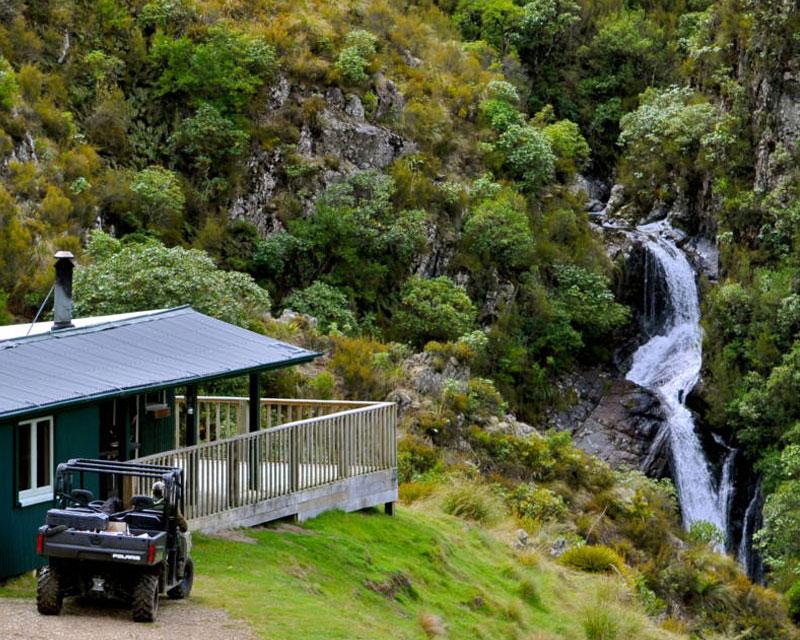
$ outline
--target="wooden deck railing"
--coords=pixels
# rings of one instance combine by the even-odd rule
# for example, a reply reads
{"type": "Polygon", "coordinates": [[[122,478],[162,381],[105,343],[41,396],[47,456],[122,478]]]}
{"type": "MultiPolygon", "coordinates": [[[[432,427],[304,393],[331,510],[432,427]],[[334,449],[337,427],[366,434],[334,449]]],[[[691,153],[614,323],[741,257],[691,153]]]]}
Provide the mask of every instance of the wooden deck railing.
{"type": "MultiPolygon", "coordinates": [[[[396,467],[396,406],[392,403],[360,403],[333,401],[262,399],[262,408],[274,425],[252,433],[246,430],[247,399],[203,397],[199,400],[204,409],[200,420],[206,419],[206,442],[141,458],[136,460],[182,467],[185,477],[185,516],[190,519],[208,516],[356,476],[396,467]],[[220,436],[228,434],[235,424],[237,435],[220,436]]],[[[134,492],[149,493],[149,487],[135,487],[134,492]]],[[[268,417],[262,425],[270,424],[268,417]]]]}
{"type": "MultiPolygon", "coordinates": [[[[199,430],[197,443],[210,442],[249,432],[249,398],[224,396],[198,396],[199,430]]],[[[261,398],[261,427],[267,429],[287,423],[357,408],[372,406],[375,403],[359,401],[261,398]]],[[[175,396],[175,443],[179,446],[186,445],[186,427],[185,396],[175,396]]]]}

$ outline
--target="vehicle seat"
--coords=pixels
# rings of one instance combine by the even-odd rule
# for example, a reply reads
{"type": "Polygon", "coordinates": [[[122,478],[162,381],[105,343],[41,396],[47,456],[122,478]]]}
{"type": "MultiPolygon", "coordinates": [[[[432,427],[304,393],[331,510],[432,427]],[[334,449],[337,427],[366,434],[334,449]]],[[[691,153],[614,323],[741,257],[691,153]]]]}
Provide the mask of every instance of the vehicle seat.
{"type": "Polygon", "coordinates": [[[132,512],[126,515],[125,520],[131,530],[135,529],[149,531],[164,531],[163,513],[151,511],[147,512],[138,511],[132,512]]]}
{"type": "Polygon", "coordinates": [[[151,496],[143,495],[135,495],[130,498],[131,507],[138,510],[152,507],[154,505],[154,501],[151,496]]]}

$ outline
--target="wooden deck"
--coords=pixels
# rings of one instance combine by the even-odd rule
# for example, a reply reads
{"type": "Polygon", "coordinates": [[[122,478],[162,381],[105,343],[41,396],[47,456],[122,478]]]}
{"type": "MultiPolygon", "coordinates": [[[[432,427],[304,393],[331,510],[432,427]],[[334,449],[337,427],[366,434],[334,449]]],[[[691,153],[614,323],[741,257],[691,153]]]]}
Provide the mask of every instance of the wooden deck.
{"type": "MultiPolygon", "coordinates": [[[[136,460],[182,467],[185,478],[185,514],[194,530],[209,531],[232,526],[248,526],[295,514],[301,520],[331,509],[355,510],[394,502],[397,498],[396,449],[396,406],[392,403],[378,403],[302,400],[261,399],[263,429],[253,432],[248,431],[249,406],[246,398],[200,397],[199,444],[141,458],[136,460]]],[[[185,425],[181,424],[181,411],[176,411],[176,442],[185,442],[185,425]]],[[[145,486],[136,490],[147,494],[145,486]]]]}

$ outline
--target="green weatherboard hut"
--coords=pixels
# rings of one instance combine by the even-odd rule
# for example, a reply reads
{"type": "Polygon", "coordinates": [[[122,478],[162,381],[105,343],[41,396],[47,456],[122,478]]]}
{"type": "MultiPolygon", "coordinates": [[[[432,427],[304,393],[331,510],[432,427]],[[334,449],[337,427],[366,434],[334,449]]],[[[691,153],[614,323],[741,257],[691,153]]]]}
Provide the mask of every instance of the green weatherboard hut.
{"type": "Polygon", "coordinates": [[[71,286],[60,286],[57,279],[55,322],[0,327],[0,539],[3,551],[0,555],[0,578],[22,573],[41,564],[35,552],[35,531],[52,505],[54,469],[58,463],[75,457],[127,460],[175,448],[175,391],[186,395],[187,424],[185,445],[197,443],[197,385],[208,381],[250,374],[250,430],[260,429],[259,373],[309,361],[319,354],[211,318],[186,307],[166,310],[71,320],[71,286]]]}

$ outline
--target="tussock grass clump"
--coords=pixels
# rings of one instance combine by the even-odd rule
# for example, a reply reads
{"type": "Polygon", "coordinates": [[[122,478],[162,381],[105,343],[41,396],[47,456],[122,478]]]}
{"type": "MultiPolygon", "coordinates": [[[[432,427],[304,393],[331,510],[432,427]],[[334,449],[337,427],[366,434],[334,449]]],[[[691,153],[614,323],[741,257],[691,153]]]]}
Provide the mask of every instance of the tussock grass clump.
{"type": "Polygon", "coordinates": [[[584,611],[582,624],[586,640],[617,640],[619,633],[620,624],[616,612],[602,604],[599,603],[588,608],[584,611]]]}
{"type": "Polygon", "coordinates": [[[439,637],[444,637],[446,634],[446,628],[443,620],[441,617],[428,612],[421,611],[418,617],[418,621],[425,634],[430,638],[439,637]]]}
{"type": "Polygon", "coordinates": [[[503,517],[504,513],[503,501],[486,485],[465,481],[457,481],[443,494],[442,508],[445,513],[484,524],[493,524],[503,517]]]}
{"type": "Polygon", "coordinates": [[[520,596],[529,604],[537,607],[541,607],[541,595],[537,583],[530,578],[524,578],[520,584],[520,596]]]}
{"type": "Polygon", "coordinates": [[[610,573],[615,572],[622,573],[625,567],[624,559],[613,550],[603,545],[586,545],[572,548],[560,556],[560,561],[566,566],[583,571],[593,573],[610,573]]]}

